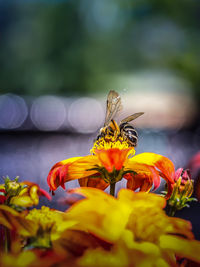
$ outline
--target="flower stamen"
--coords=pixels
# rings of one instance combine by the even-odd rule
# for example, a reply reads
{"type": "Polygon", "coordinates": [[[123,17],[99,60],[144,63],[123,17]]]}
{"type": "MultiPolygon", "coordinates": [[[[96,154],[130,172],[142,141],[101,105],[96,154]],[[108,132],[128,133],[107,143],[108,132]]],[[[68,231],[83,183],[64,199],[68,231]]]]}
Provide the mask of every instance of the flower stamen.
{"type": "MultiPolygon", "coordinates": [[[[115,136],[107,135],[107,136],[99,138],[99,139],[95,141],[92,149],[90,150],[91,154],[96,154],[96,152],[94,151],[105,149],[103,150],[107,150],[113,148],[117,148],[121,150],[125,149],[130,148],[130,146],[128,142],[121,137],[119,136],[118,135],[117,140],[115,136]]],[[[129,155],[134,156],[135,152],[135,150],[133,146],[129,155]]]]}

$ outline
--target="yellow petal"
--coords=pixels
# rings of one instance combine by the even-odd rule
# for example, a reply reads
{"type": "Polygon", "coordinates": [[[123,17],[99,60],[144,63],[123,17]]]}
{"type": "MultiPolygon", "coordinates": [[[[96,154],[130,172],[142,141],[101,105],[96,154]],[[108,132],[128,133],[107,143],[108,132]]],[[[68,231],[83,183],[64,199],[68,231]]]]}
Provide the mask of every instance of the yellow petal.
{"type": "Polygon", "coordinates": [[[179,237],[178,237],[166,235],[160,237],[160,246],[162,249],[172,251],[178,256],[189,259],[196,262],[200,263],[200,241],[194,240],[190,240],[179,237]]]}
{"type": "MultiPolygon", "coordinates": [[[[1,260],[2,266],[8,267],[12,266],[19,267],[23,267],[34,266],[34,265],[37,261],[38,260],[35,253],[31,251],[24,251],[17,255],[7,254],[3,254],[1,260]]],[[[39,266],[38,263],[37,266],[39,266]]]]}
{"type": "Polygon", "coordinates": [[[31,232],[32,234],[35,230],[35,226],[34,222],[32,222],[24,218],[23,214],[20,213],[9,207],[5,205],[0,205],[0,223],[9,228],[10,229],[16,229],[18,233],[19,233],[24,236],[30,235],[31,232]]]}
{"type": "Polygon", "coordinates": [[[5,184],[0,184],[0,189],[5,189],[5,184]]]}
{"type": "Polygon", "coordinates": [[[160,209],[162,209],[164,208],[166,204],[166,200],[162,197],[158,195],[152,193],[146,194],[148,193],[142,192],[136,193],[131,190],[126,189],[122,189],[118,192],[118,196],[117,198],[121,201],[123,201],[128,204],[128,203],[133,204],[133,201],[145,201],[146,203],[150,203],[156,207],[160,207],[160,209]]]}
{"type": "Polygon", "coordinates": [[[120,203],[117,199],[100,190],[93,188],[85,188],[81,187],[83,188],[78,188],[71,191],[73,193],[80,193],[87,198],[77,202],[73,205],[69,209],[66,214],[67,218],[73,220],[78,220],[85,229],[108,242],[112,242],[118,239],[127,224],[131,209],[129,206],[124,203],[120,203]]]}
{"type": "Polygon", "coordinates": [[[18,196],[24,195],[28,192],[29,188],[27,187],[23,188],[19,193],[18,196]]]}
{"type": "Polygon", "coordinates": [[[30,197],[31,196],[26,195],[24,196],[20,196],[12,197],[11,202],[10,200],[10,204],[12,204],[23,207],[30,207],[36,204],[34,202],[30,197]]]}
{"type": "Polygon", "coordinates": [[[38,205],[39,201],[38,190],[38,186],[34,185],[35,186],[31,186],[30,191],[30,196],[34,204],[34,205],[38,205]]]}
{"type": "Polygon", "coordinates": [[[99,161],[97,157],[94,155],[90,155],[81,158],[77,160],[72,164],[69,166],[68,171],[68,176],[70,180],[77,179],[85,178],[86,177],[91,176],[97,173],[97,171],[95,170],[91,170],[91,171],[88,169],[95,168],[97,164],[98,165],[99,165],[99,161]]]}
{"type": "Polygon", "coordinates": [[[172,225],[171,229],[167,227],[166,230],[167,233],[171,233],[183,236],[188,238],[189,239],[193,239],[194,237],[193,233],[192,232],[192,227],[191,222],[187,221],[183,219],[174,217],[170,217],[171,225],[172,225]]]}
{"type": "Polygon", "coordinates": [[[134,163],[138,163],[147,164],[148,165],[157,167],[166,177],[166,178],[169,182],[174,183],[174,177],[175,169],[174,165],[170,159],[161,155],[153,153],[143,153],[138,155],[137,155],[130,159],[129,162],[130,164],[136,162],[134,163]]]}
{"type": "MultiPolygon", "coordinates": [[[[50,188],[50,190],[56,190],[58,186],[60,186],[64,187],[64,183],[71,180],[68,176],[68,169],[70,165],[71,164],[76,161],[82,158],[80,157],[73,157],[59,162],[54,165],[51,169],[49,173],[47,178],[47,182],[50,188]]],[[[73,179],[78,179],[78,177],[77,177],[73,179]]]]}
{"type": "Polygon", "coordinates": [[[19,213],[13,209],[9,207],[6,205],[0,205],[0,224],[1,224],[10,229],[12,229],[13,226],[11,221],[10,218],[11,216],[11,218],[15,216],[18,216],[19,213]]]}

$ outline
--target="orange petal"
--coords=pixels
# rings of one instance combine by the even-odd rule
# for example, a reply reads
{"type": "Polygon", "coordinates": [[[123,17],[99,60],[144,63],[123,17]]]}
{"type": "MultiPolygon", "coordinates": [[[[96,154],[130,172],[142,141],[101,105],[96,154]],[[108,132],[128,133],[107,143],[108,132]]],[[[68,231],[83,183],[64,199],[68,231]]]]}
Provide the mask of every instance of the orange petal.
{"type": "Polygon", "coordinates": [[[138,155],[137,155],[130,159],[129,162],[141,163],[144,164],[156,167],[157,168],[162,172],[164,178],[168,181],[173,184],[174,183],[174,179],[175,169],[174,165],[170,159],[161,155],[153,153],[143,153],[138,155]]]}
{"type": "Polygon", "coordinates": [[[96,167],[100,165],[98,158],[94,155],[87,155],[89,156],[82,157],[69,166],[68,173],[68,178],[71,180],[85,178],[89,176],[91,176],[96,175],[97,171],[95,170],[89,170],[96,167]]]}
{"type": "Polygon", "coordinates": [[[109,185],[109,183],[106,183],[103,179],[98,177],[99,178],[93,178],[87,177],[89,178],[85,178],[79,179],[79,183],[81,187],[90,187],[97,188],[103,190],[105,190],[109,185]]]}
{"type": "Polygon", "coordinates": [[[92,155],[88,155],[90,156],[80,157],[76,157],[72,158],[59,162],[53,166],[49,173],[47,180],[49,186],[51,190],[56,190],[58,186],[62,186],[65,190],[65,186],[64,183],[72,180],[84,178],[95,174],[98,172],[95,170],[91,170],[91,171],[88,169],[94,168],[99,162],[96,156],[92,155]]]}
{"type": "Polygon", "coordinates": [[[95,152],[98,158],[102,165],[102,166],[106,168],[108,172],[112,172],[114,167],[115,167],[116,170],[120,170],[124,164],[128,157],[129,151],[130,153],[131,148],[126,149],[110,148],[112,149],[104,150],[96,150],[95,152]]]}
{"type": "Polygon", "coordinates": [[[154,183],[154,189],[155,189],[159,186],[160,182],[160,178],[158,173],[156,169],[154,167],[143,164],[135,163],[131,162],[133,163],[129,164],[126,166],[127,170],[130,169],[135,171],[136,173],[137,174],[131,173],[127,173],[129,174],[124,175],[124,178],[128,180],[127,184],[127,188],[128,188],[134,191],[139,188],[140,188],[140,191],[149,191],[154,183]]]}
{"type": "Polygon", "coordinates": [[[134,191],[138,189],[140,189],[140,191],[148,192],[151,189],[152,185],[152,184],[148,178],[147,179],[143,178],[145,179],[138,179],[131,174],[130,173],[128,180],[127,177],[129,175],[125,175],[125,177],[128,181],[127,182],[127,188],[134,191]]]}
{"type": "MultiPolygon", "coordinates": [[[[137,164],[137,163],[149,165],[158,169],[159,171],[159,175],[165,179],[167,181],[168,185],[168,192],[166,196],[167,200],[169,198],[172,192],[174,182],[175,172],[174,164],[166,157],[153,153],[144,153],[137,155],[130,159],[127,164],[126,168],[132,169],[131,168],[133,167],[134,163],[137,164]]],[[[155,175],[154,182],[154,186],[155,188],[157,183],[158,185],[158,181],[159,181],[155,175]]]]}
{"type": "Polygon", "coordinates": [[[82,157],[76,157],[72,158],[69,159],[65,160],[64,160],[55,164],[51,169],[49,173],[47,178],[47,182],[50,188],[50,190],[55,190],[61,185],[64,189],[64,182],[71,180],[69,179],[68,178],[68,168],[72,163],[81,158],[82,157]]]}
{"type": "MultiPolygon", "coordinates": [[[[30,191],[32,186],[37,186],[38,190],[38,195],[40,196],[44,196],[49,200],[51,200],[51,197],[49,193],[41,188],[40,188],[38,184],[28,181],[24,181],[19,184],[24,185],[26,185],[29,186],[25,188],[21,191],[20,191],[19,195],[24,195],[22,194],[27,193],[28,189],[30,191]]],[[[30,195],[30,192],[29,193],[30,195]]]]}
{"type": "MultiPolygon", "coordinates": [[[[58,252],[59,255],[62,251],[64,255],[69,254],[69,252],[75,256],[81,256],[84,252],[86,250],[90,248],[95,248],[99,246],[100,244],[99,240],[94,236],[84,231],[73,229],[67,229],[67,230],[63,232],[61,236],[57,240],[53,241],[53,244],[54,250],[58,252]]],[[[74,264],[70,264],[66,263],[62,266],[75,266],[74,264]]]]}

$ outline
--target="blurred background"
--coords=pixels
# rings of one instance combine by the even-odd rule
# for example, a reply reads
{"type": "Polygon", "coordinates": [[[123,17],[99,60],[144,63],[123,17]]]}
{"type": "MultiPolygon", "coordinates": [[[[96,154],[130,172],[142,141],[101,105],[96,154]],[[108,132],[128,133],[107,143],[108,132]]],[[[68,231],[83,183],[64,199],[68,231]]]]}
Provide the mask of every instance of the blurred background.
{"type": "MultiPolygon", "coordinates": [[[[122,96],[123,110],[118,119],[142,110],[146,113],[134,122],[139,134],[137,153],[152,152],[167,156],[173,161],[176,167],[186,167],[192,156],[199,151],[200,141],[200,73],[200,2],[196,0],[161,0],[76,0],[0,0],[0,168],[0,177],[8,175],[12,178],[19,175],[21,180],[28,180],[36,182],[48,191],[46,177],[53,164],[69,157],[87,155],[100,128],[104,123],[106,98],[109,90],[115,90],[122,96]]],[[[197,203],[190,209],[179,214],[185,218],[193,216],[193,227],[197,230],[198,222],[197,203]]],[[[55,207],[57,198],[64,194],[63,189],[59,189],[51,205],[55,207]]],[[[69,183],[68,187],[78,186],[77,181],[69,183]]]]}

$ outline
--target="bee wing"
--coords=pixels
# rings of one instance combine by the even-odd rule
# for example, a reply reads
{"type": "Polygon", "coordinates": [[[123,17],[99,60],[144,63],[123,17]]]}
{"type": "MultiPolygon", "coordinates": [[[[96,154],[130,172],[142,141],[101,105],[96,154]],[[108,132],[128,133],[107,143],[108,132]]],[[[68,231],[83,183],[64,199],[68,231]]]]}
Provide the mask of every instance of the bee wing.
{"type": "Polygon", "coordinates": [[[104,126],[107,126],[109,123],[122,108],[121,99],[120,95],[116,92],[112,90],[111,90],[108,95],[107,100],[106,110],[106,114],[104,126]]]}
{"type": "Polygon", "coordinates": [[[138,112],[140,113],[136,113],[129,116],[124,119],[120,122],[120,124],[132,121],[133,120],[134,120],[140,116],[144,114],[144,112],[138,112]]]}

